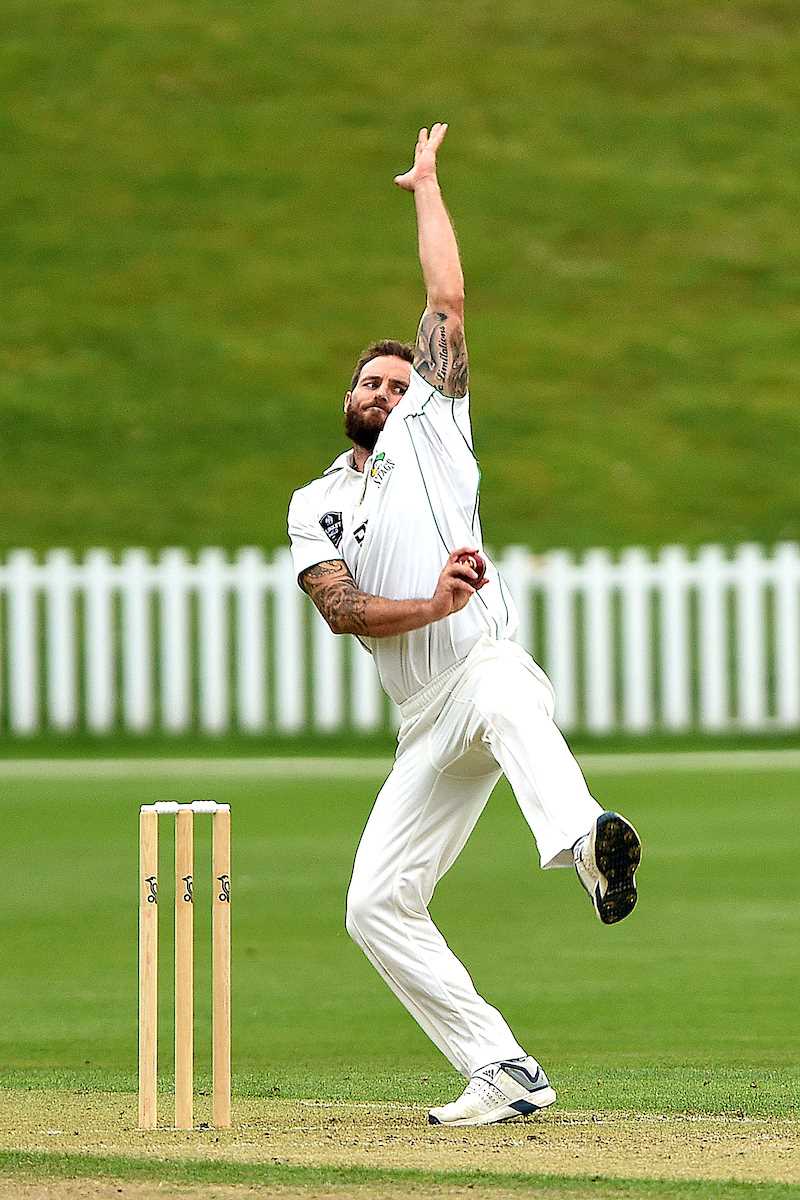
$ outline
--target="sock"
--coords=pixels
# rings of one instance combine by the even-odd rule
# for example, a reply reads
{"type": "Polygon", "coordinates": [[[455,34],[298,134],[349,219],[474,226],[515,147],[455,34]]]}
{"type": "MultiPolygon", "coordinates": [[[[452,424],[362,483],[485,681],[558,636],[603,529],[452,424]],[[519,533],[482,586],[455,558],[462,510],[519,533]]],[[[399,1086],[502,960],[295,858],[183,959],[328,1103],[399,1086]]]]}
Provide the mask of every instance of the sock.
{"type": "Polygon", "coordinates": [[[577,862],[581,859],[583,850],[589,837],[589,834],[585,834],[576,840],[572,848],[573,856],[573,861],[577,862]]]}

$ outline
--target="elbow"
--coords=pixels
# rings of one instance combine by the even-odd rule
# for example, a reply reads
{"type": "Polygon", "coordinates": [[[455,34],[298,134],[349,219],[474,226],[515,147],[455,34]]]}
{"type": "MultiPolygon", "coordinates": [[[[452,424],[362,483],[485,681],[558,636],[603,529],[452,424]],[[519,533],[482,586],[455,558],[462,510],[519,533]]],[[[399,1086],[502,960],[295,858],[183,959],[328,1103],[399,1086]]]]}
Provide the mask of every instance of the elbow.
{"type": "Polygon", "coordinates": [[[429,294],[428,299],[428,306],[437,311],[453,315],[460,319],[463,319],[465,300],[463,284],[459,287],[455,287],[429,294]]]}
{"type": "Polygon", "coordinates": [[[366,636],[372,636],[366,634],[362,624],[354,620],[344,613],[343,615],[333,617],[327,620],[328,627],[334,635],[341,636],[345,635],[366,636]]]}
{"type": "Polygon", "coordinates": [[[336,635],[351,635],[360,639],[365,638],[375,639],[390,636],[390,632],[380,627],[368,627],[364,621],[350,620],[345,616],[334,623],[328,622],[330,630],[336,635]]]}

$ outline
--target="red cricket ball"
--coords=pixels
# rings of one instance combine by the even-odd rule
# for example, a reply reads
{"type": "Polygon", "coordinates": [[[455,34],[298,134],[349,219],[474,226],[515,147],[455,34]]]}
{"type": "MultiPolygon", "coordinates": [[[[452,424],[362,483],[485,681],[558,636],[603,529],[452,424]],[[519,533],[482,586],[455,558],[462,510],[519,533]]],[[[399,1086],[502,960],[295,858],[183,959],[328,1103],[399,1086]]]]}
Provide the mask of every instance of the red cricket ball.
{"type": "Polygon", "coordinates": [[[475,582],[479,582],[484,577],[486,568],[485,560],[478,552],[470,554],[465,554],[460,556],[457,561],[460,563],[465,563],[478,573],[478,578],[475,582]]]}

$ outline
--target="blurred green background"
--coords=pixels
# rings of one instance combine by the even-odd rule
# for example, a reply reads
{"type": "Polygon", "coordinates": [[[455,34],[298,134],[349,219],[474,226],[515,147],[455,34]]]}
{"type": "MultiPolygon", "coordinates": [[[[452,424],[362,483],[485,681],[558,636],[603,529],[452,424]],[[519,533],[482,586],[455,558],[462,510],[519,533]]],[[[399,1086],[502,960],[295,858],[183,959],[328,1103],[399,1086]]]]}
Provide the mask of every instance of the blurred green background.
{"type": "Polygon", "coordinates": [[[145,0],[6,0],[0,44],[0,145],[4,232],[0,245],[0,538],[2,546],[280,544],[289,492],[324,468],[341,447],[340,402],[358,349],[375,336],[413,337],[422,302],[411,200],[390,182],[408,163],[418,125],[451,121],[440,173],[460,237],[466,268],[475,425],[482,465],[484,530],[495,546],[516,540],[537,546],[797,538],[800,192],[800,36],[796,0],[560,0],[371,5],[350,0],[319,0],[313,4],[145,0]]]}

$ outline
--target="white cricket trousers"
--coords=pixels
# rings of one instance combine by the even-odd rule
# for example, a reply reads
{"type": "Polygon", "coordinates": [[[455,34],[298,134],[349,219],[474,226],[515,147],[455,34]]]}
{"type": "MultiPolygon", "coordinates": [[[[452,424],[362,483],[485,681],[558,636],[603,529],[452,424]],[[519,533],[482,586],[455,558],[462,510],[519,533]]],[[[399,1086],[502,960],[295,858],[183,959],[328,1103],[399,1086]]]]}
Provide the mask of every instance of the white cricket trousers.
{"type": "Polygon", "coordinates": [[[501,774],[505,774],[535,839],[542,867],[572,866],[572,845],[587,832],[602,809],[590,794],[579,767],[553,721],[554,694],[547,676],[518,644],[484,636],[461,663],[455,664],[402,706],[395,765],[377,797],[357,851],[347,902],[347,931],[430,1038],[465,1077],[489,1063],[526,1054],[500,1013],[478,994],[472,980],[431,919],[427,908],[437,883],[457,859],[501,774]]]}

